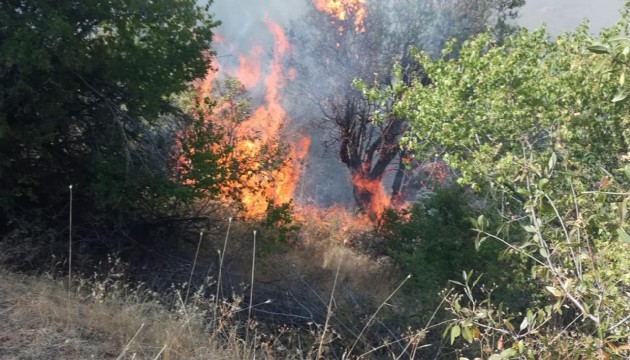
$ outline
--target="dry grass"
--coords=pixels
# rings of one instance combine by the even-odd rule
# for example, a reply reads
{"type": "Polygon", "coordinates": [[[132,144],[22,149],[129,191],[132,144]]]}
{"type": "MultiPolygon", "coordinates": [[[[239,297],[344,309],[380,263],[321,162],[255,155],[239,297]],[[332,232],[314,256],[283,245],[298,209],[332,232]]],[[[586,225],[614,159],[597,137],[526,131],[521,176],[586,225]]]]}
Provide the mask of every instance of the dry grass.
{"type": "Polygon", "coordinates": [[[199,285],[206,270],[219,249],[219,259],[226,256],[223,280],[230,279],[231,286],[243,282],[246,286],[236,292],[245,290],[250,282],[252,239],[251,225],[236,222],[228,235],[212,237],[196,244],[197,251],[191,254],[192,269],[196,263],[200,244],[205,258],[194,277],[192,272],[185,275],[189,282],[156,293],[126,282],[123,275],[125,267],[112,258],[109,273],[88,278],[75,276],[69,293],[67,278],[56,278],[50,275],[26,276],[0,269],[0,359],[250,359],[296,359],[339,358],[348,344],[356,343],[369,323],[356,322],[357,316],[364,320],[367,316],[360,307],[363,302],[378,304],[389,298],[402,277],[394,267],[354,250],[353,241],[369,234],[373,226],[367,220],[350,214],[342,207],[327,210],[303,209],[297,217],[302,225],[292,250],[262,257],[255,269],[256,289],[247,300],[232,294],[222,294],[231,300],[215,302],[220,287],[208,280],[199,285]],[[323,326],[316,320],[306,323],[293,323],[292,327],[269,323],[247,322],[247,315],[254,306],[255,313],[272,305],[283,308],[282,295],[291,289],[297,291],[291,298],[327,323],[323,326]],[[330,294],[336,286],[339,293],[330,294]],[[197,285],[190,288],[191,281],[197,285]]]}
{"type": "Polygon", "coordinates": [[[370,220],[363,216],[351,214],[343,207],[333,207],[328,209],[306,208],[301,209],[297,216],[303,220],[299,235],[299,245],[297,249],[284,255],[283,261],[292,265],[297,272],[307,275],[312,274],[320,274],[324,276],[309,276],[312,286],[325,293],[329,293],[333,285],[335,268],[341,264],[339,281],[352,293],[362,297],[369,298],[378,303],[385,299],[405,275],[399,272],[388,259],[384,257],[376,258],[357,251],[355,247],[359,243],[370,237],[373,231],[373,224],[370,220]]]}
{"type": "MultiPolygon", "coordinates": [[[[100,292],[99,284],[90,284],[91,292],[87,288],[85,280],[79,287],[80,291],[69,294],[61,280],[43,276],[38,277],[18,275],[0,271],[0,359],[194,359],[251,359],[253,354],[250,348],[237,338],[233,323],[224,324],[215,337],[208,330],[206,313],[202,308],[204,304],[189,305],[185,308],[180,306],[170,310],[155,300],[148,298],[149,293],[141,290],[132,291],[123,287],[116,290],[109,286],[105,286],[109,294],[104,296],[100,292]]],[[[229,320],[231,310],[227,308],[222,311],[223,321],[229,320]]]]}

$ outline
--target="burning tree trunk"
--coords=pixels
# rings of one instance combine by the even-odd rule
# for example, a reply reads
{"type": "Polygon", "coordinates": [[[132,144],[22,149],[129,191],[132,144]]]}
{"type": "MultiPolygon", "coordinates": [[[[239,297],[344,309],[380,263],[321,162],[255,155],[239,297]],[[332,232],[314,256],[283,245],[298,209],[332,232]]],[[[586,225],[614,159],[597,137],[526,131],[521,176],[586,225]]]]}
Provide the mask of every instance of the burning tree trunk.
{"type": "MultiPolygon", "coordinates": [[[[390,204],[390,200],[386,194],[382,184],[382,180],[388,167],[400,154],[399,139],[406,126],[403,120],[391,118],[378,123],[373,122],[370,115],[371,107],[357,95],[356,97],[347,99],[343,108],[337,109],[333,108],[332,119],[336,122],[339,132],[340,143],[339,152],[340,159],[350,170],[353,186],[353,195],[360,209],[372,215],[378,216],[390,204]]],[[[393,194],[398,193],[399,187],[394,189],[393,194]]]]}
{"type": "Polygon", "coordinates": [[[297,75],[293,85],[298,95],[295,99],[308,117],[319,110],[324,115],[317,120],[321,123],[334,124],[334,140],[325,142],[339,145],[339,159],[350,171],[355,201],[361,210],[378,217],[386,207],[402,198],[401,189],[405,172],[399,140],[407,125],[405,120],[388,115],[374,122],[373,113],[388,114],[399,95],[395,94],[377,107],[352,86],[353,80],[358,79],[370,85],[377,83],[387,84],[392,69],[398,64],[404,68],[401,81],[407,85],[414,79],[425,83],[429,80],[423,77],[408,50],[411,46],[437,55],[449,38],[464,39],[474,33],[485,31],[490,22],[496,20],[495,28],[504,25],[504,20],[515,15],[513,9],[521,5],[523,0],[456,0],[445,2],[406,0],[310,0],[310,9],[301,21],[295,23],[289,33],[296,45],[291,65],[297,75]],[[386,194],[381,183],[389,168],[397,172],[394,179],[391,200],[386,194]]]}

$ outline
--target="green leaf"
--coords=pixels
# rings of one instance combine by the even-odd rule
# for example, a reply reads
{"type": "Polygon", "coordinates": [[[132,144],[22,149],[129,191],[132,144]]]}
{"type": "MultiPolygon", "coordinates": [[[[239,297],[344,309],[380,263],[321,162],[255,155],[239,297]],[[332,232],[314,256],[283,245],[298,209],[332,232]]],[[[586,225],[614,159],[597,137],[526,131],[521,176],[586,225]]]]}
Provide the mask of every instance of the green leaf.
{"type": "Polygon", "coordinates": [[[611,44],[615,43],[626,42],[630,41],[626,36],[616,36],[608,40],[611,44]]]}
{"type": "Polygon", "coordinates": [[[546,288],[550,293],[556,297],[560,297],[563,296],[563,292],[560,290],[554,287],[550,286],[546,286],[546,288]]]}
{"type": "Polygon", "coordinates": [[[475,240],[475,247],[476,251],[479,251],[480,249],[480,247],[485,240],[487,240],[487,237],[477,237],[475,240]]]}
{"type": "Polygon", "coordinates": [[[521,331],[524,330],[528,327],[528,321],[527,317],[525,317],[520,325],[520,329],[521,331]]]}
{"type": "Polygon", "coordinates": [[[629,181],[630,179],[630,164],[629,164],[624,167],[624,172],[626,176],[628,179],[629,181]]]}
{"type": "Polygon", "coordinates": [[[628,91],[625,89],[621,89],[615,96],[612,101],[614,103],[622,101],[626,99],[628,95],[628,91]]]}
{"type": "Polygon", "coordinates": [[[555,168],[557,161],[557,156],[555,152],[552,152],[552,154],[549,160],[548,165],[549,171],[553,170],[555,168]]]}
{"type": "Polygon", "coordinates": [[[518,355],[518,351],[513,348],[507,348],[509,349],[505,349],[500,355],[505,359],[509,359],[510,358],[518,355]]]}
{"type": "Polygon", "coordinates": [[[608,54],[610,53],[610,49],[606,46],[602,44],[595,43],[586,48],[590,51],[597,54],[608,54]]]}
{"type": "Polygon", "coordinates": [[[483,230],[485,226],[485,219],[484,215],[480,215],[477,220],[477,224],[480,229],[483,230]]]}
{"type": "Polygon", "coordinates": [[[548,252],[544,247],[540,247],[539,249],[539,253],[542,257],[546,258],[549,257],[549,253],[548,252]]]}
{"type": "Polygon", "coordinates": [[[445,329],[442,334],[442,338],[445,338],[447,335],[452,326],[453,325],[448,325],[445,329]]]}
{"type": "Polygon", "coordinates": [[[529,324],[534,324],[535,322],[534,314],[530,308],[529,310],[528,308],[526,317],[527,319],[529,324]]]}
{"type": "Polygon", "coordinates": [[[455,340],[461,333],[461,329],[459,325],[454,325],[451,329],[451,344],[453,344],[455,340]]]}
{"type": "Polygon", "coordinates": [[[617,229],[617,233],[620,239],[621,240],[629,244],[630,244],[630,235],[621,227],[617,229]]]}
{"type": "Polygon", "coordinates": [[[462,336],[467,342],[472,343],[473,341],[473,337],[470,328],[466,326],[465,325],[462,329],[462,336]]]}
{"type": "Polygon", "coordinates": [[[535,227],[531,225],[526,225],[522,227],[524,228],[523,229],[528,232],[531,233],[536,233],[537,231],[535,227]]]}

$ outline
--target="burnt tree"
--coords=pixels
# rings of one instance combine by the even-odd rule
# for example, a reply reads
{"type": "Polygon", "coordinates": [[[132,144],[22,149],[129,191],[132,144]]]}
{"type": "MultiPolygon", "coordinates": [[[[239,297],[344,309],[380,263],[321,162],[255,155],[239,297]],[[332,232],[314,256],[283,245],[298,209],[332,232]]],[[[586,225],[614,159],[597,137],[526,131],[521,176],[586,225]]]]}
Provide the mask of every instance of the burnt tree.
{"type": "Polygon", "coordinates": [[[402,67],[402,81],[407,85],[416,80],[428,83],[410,54],[410,49],[415,48],[437,54],[449,38],[462,39],[491,27],[504,32],[506,19],[515,15],[514,9],[523,4],[523,0],[455,0],[438,4],[430,1],[404,0],[383,1],[368,0],[364,26],[357,30],[355,15],[350,10],[344,20],[335,19],[319,11],[312,5],[303,18],[293,24],[288,33],[294,45],[291,66],[296,69],[297,78],[290,86],[295,95],[295,104],[309,114],[317,114],[312,119],[327,134],[323,141],[328,148],[335,148],[341,162],[348,168],[353,184],[354,200],[361,210],[374,214],[383,209],[374,203],[390,203],[382,187],[382,180],[389,171],[395,172],[391,192],[393,202],[401,196],[406,170],[403,160],[406,156],[398,141],[408,127],[405,119],[395,118],[390,111],[397,97],[377,103],[365,96],[352,84],[356,79],[369,86],[380,84],[391,86],[395,80],[391,75],[394,66],[402,67]]]}

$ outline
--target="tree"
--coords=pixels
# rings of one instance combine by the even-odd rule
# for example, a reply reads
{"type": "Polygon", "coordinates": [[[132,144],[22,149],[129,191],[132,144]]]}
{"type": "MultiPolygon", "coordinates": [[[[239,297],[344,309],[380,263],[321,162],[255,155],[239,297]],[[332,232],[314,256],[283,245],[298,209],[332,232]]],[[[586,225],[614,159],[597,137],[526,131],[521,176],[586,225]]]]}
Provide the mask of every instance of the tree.
{"type": "Polygon", "coordinates": [[[537,289],[533,295],[537,299],[524,314],[507,312],[489,299],[473,296],[476,279],[467,274],[461,287],[465,293],[447,297],[447,308],[454,317],[447,330],[452,344],[459,338],[492,349],[489,353],[479,352],[477,345],[467,349],[471,355],[484,357],[498,351],[492,358],[606,358],[628,353],[630,334],[627,324],[630,311],[630,242],[627,207],[630,200],[629,130],[628,104],[622,101],[630,42],[624,37],[628,16],[626,11],[624,21],[600,35],[601,44],[593,46],[586,26],[551,41],[543,29],[532,33],[523,30],[500,45],[487,33],[464,43],[456,57],[450,56],[451,44],[440,59],[432,60],[428,54],[418,54],[417,59],[432,81],[428,87],[415,82],[393,108],[394,116],[409,118],[410,129],[403,142],[411,151],[423,154],[437,154],[459,173],[459,183],[477,192],[499,211],[501,218],[491,223],[482,216],[472,220],[478,234],[476,242],[478,248],[489,242],[500,242],[508,251],[524,255],[534,264],[529,280],[537,289]],[[588,46],[594,51],[611,54],[612,61],[587,51],[588,46]]]}
{"type": "Polygon", "coordinates": [[[10,1],[0,3],[0,177],[0,223],[15,226],[19,220],[45,219],[51,225],[66,210],[68,185],[73,184],[76,193],[75,204],[78,224],[95,215],[107,223],[123,218],[131,219],[144,202],[173,198],[181,189],[169,179],[172,175],[170,154],[178,122],[185,122],[185,115],[168,101],[169,95],[185,90],[191,81],[203,76],[210,70],[209,63],[212,28],[217,25],[209,13],[209,5],[199,6],[192,0],[180,1],[162,0],[147,2],[60,1],[52,2],[40,0],[10,1]]]}
{"type": "Polygon", "coordinates": [[[413,46],[437,54],[449,37],[461,39],[486,30],[489,25],[506,32],[505,20],[516,15],[515,10],[524,2],[503,0],[455,1],[441,3],[398,0],[389,2],[367,1],[365,13],[349,8],[344,20],[332,19],[313,5],[301,21],[293,26],[294,60],[291,65],[298,70],[293,90],[305,101],[300,105],[309,112],[322,114],[316,120],[327,134],[322,137],[327,146],[335,146],[340,160],[349,169],[353,184],[354,197],[359,208],[377,216],[388,202],[380,184],[393,163],[398,176],[393,179],[392,194],[394,198],[400,195],[405,167],[402,160],[405,156],[398,142],[407,127],[407,120],[403,118],[382,116],[375,122],[375,113],[390,113],[387,109],[394,99],[382,99],[378,102],[365,96],[353,84],[354,78],[371,85],[375,82],[396,86],[389,75],[395,63],[401,65],[404,73],[403,82],[409,83],[414,76],[426,80],[420,68],[414,66],[409,51],[413,46]],[[358,20],[363,25],[356,27],[358,20]]]}

